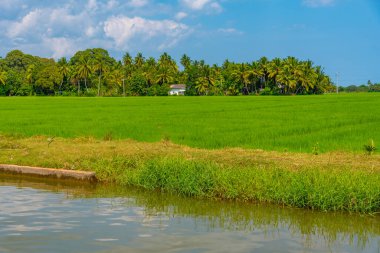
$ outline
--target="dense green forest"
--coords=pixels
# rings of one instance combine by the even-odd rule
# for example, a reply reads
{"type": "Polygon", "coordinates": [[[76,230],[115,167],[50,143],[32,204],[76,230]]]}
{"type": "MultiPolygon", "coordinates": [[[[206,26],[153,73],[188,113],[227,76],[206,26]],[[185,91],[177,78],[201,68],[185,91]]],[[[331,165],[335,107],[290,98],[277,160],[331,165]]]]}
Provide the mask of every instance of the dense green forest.
{"type": "Polygon", "coordinates": [[[157,59],[152,57],[146,58],[140,53],[133,57],[127,52],[120,61],[113,59],[105,49],[95,48],[77,52],[71,59],[62,58],[57,61],[23,53],[19,50],[14,50],[8,53],[4,58],[0,58],[0,95],[13,96],[41,95],[86,96],[145,96],[164,95],[168,94],[170,84],[186,84],[186,95],[240,95],[261,94],[265,95],[308,94],[320,94],[335,90],[331,80],[324,72],[321,66],[316,66],[310,61],[301,61],[293,57],[288,57],[284,59],[276,58],[269,60],[265,57],[250,63],[237,63],[226,60],[222,65],[208,65],[202,60],[193,60],[184,54],[180,60],[180,65],[168,54],[164,53],[157,59]]]}

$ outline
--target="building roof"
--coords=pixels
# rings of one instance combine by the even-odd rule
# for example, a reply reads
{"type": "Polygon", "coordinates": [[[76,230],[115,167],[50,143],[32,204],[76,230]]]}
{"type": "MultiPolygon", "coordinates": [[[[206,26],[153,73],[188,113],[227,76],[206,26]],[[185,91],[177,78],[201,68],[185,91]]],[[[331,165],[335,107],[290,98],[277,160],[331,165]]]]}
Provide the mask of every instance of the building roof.
{"type": "Polygon", "coordinates": [[[186,89],[186,85],[184,84],[174,84],[169,86],[171,87],[169,88],[174,89],[186,89]]]}

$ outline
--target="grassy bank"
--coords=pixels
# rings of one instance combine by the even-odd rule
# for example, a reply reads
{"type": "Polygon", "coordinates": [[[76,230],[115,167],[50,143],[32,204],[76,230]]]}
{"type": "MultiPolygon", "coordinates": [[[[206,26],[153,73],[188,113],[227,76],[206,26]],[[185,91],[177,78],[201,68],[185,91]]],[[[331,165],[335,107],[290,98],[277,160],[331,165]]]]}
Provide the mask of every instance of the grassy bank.
{"type": "Polygon", "coordinates": [[[380,212],[380,156],[340,152],[331,152],[318,155],[289,153],[271,151],[239,149],[241,148],[213,150],[192,148],[165,141],[154,143],[137,142],[132,140],[116,141],[104,141],[91,138],[64,139],[58,137],[48,146],[48,138],[43,136],[30,138],[18,138],[1,136],[0,141],[0,163],[9,163],[71,169],[95,170],[100,181],[111,182],[123,185],[139,186],[147,189],[174,192],[186,196],[247,201],[260,201],[320,210],[339,210],[368,213],[380,212]]]}
{"type": "Polygon", "coordinates": [[[112,162],[109,168],[105,163],[99,171],[104,178],[109,178],[109,174],[117,182],[124,185],[133,185],[153,190],[157,189],[181,194],[187,196],[205,197],[251,201],[267,202],[305,208],[324,210],[338,210],[360,212],[377,212],[380,207],[380,174],[360,171],[340,170],[327,170],[310,168],[293,171],[276,167],[258,167],[254,166],[245,168],[222,167],[214,163],[208,163],[196,161],[187,161],[183,159],[163,158],[158,158],[137,164],[133,160],[123,159],[112,162]],[[119,162],[123,166],[117,166],[119,162]]]}
{"type": "Polygon", "coordinates": [[[139,141],[156,142],[163,139],[192,147],[214,149],[234,147],[310,153],[315,150],[320,153],[334,151],[361,152],[364,145],[371,139],[380,144],[380,94],[350,94],[346,95],[292,96],[275,97],[271,96],[227,97],[176,97],[102,98],[68,98],[56,97],[0,98],[0,134],[19,134],[26,136],[43,135],[70,138],[89,136],[99,139],[133,139],[139,141]]]}

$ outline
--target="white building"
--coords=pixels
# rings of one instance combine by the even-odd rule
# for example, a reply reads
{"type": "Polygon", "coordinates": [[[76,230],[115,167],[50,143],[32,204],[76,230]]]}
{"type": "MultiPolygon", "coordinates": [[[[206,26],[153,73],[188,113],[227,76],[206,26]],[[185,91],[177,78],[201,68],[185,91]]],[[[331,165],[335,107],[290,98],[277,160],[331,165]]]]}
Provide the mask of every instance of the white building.
{"type": "Polygon", "coordinates": [[[184,84],[172,84],[174,85],[170,85],[169,95],[184,95],[186,90],[186,85],[184,84]]]}

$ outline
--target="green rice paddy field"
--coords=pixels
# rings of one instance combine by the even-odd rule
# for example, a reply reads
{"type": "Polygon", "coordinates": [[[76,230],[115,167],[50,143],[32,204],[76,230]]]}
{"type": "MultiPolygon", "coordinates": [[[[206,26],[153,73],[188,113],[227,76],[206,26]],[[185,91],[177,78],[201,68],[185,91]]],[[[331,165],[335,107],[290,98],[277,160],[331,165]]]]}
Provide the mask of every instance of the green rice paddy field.
{"type": "Polygon", "coordinates": [[[216,149],[227,147],[237,147],[258,149],[309,153],[316,149],[320,152],[335,151],[363,152],[363,146],[371,139],[380,144],[380,94],[357,94],[325,95],[315,96],[280,96],[196,97],[146,97],[92,98],[60,97],[0,97],[0,134],[29,136],[40,135],[63,137],[74,137],[89,136],[101,139],[132,139],[140,141],[154,142],[162,140],[169,140],[175,143],[201,148],[216,149]]]}

